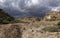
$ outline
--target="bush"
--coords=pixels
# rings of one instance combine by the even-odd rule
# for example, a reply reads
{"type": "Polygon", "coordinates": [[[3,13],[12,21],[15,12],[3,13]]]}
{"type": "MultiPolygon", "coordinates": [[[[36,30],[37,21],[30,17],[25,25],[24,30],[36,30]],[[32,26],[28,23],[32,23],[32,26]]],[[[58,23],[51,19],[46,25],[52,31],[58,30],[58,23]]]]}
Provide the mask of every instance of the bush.
{"type": "Polygon", "coordinates": [[[5,19],[5,21],[4,19],[2,23],[4,24],[7,24],[11,22],[9,21],[5,19]]]}
{"type": "Polygon", "coordinates": [[[50,32],[57,32],[58,28],[57,26],[53,26],[49,27],[46,27],[42,29],[42,30],[50,32]]]}

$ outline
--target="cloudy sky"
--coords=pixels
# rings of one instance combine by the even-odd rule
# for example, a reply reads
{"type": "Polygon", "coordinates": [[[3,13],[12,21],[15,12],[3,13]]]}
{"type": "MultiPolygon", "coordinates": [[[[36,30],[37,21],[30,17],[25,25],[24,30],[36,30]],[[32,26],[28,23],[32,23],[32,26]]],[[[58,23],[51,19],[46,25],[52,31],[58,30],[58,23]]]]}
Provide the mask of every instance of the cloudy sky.
{"type": "Polygon", "coordinates": [[[60,0],[0,0],[0,8],[5,9],[8,13],[9,11],[9,14],[15,17],[22,17],[31,16],[35,16],[39,17],[44,16],[44,15],[46,12],[55,11],[59,11],[60,9],[60,0]]]}

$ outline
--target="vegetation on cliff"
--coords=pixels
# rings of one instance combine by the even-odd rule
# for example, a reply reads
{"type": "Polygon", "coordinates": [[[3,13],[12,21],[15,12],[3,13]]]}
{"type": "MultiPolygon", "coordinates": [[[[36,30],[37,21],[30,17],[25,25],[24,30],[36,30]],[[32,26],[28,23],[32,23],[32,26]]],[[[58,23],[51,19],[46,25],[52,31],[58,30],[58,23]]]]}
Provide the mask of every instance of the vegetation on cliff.
{"type": "Polygon", "coordinates": [[[0,24],[5,24],[9,23],[15,19],[7,13],[7,12],[2,9],[0,9],[0,24]]]}

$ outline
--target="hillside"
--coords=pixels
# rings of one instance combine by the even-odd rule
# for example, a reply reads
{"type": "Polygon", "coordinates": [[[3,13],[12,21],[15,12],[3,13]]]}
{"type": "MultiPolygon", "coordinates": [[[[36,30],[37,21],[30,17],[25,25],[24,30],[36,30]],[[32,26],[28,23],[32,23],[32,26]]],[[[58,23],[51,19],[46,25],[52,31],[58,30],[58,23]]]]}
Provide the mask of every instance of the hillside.
{"type": "Polygon", "coordinates": [[[10,16],[7,12],[2,9],[0,9],[0,24],[5,23],[10,23],[13,19],[14,21],[14,18],[10,16]]]}
{"type": "Polygon", "coordinates": [[[59,18],[60,19],[58,16],[60,15],[60,13],[59,12],[53,12],[53,13],[46,14],[46,16],[44,18],[36,18],[36,17],[25,17],[25,18],[16,18],[15,20],[17,21],[17,23],[11,23],[11,24],[2,24],[2,25],[0,25],[0,38],[60,38],[60,21],[56,19],[59,18]],[[55,20],[52,20],[53,19],[53,17],[56,17],[56,18],[54,18],[55,20]],[[48,16],[52,16],[52,18],[48,16]],[[59,15],[58,14],[59,14],[59,15]],[[48,18],[47,18],[48,17],[48,18]],[[46,20],[47,19],[47,20],[46,20]]]}
{"type": "Polygon", "coordinates": [[[18,18],[16,19],[24,22],[30,22],[34,21],[32,22],[37,21],[35,22],[39,21],[37,22],[44,21],[60,21],[60,11],[52,11],[54,12],[45,13],[47,14],[43,17],[41,18],[33,17],[35,16],[30,17],[18,18]]]}

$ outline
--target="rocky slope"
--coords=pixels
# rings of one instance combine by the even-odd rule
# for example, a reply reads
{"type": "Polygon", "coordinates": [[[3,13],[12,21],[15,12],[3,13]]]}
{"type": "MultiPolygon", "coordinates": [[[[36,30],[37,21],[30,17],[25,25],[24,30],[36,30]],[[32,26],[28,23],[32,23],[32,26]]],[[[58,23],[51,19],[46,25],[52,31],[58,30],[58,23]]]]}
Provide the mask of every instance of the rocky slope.
{"type": "MultiPolygon", "coordinates": [[[[22,22],[18,23],[6,24],[0,25],[0,38],[60,38],[60,32],[56,31],[57,32],[50,32],[42,30],[42,29],[46,27],[57,26],[57,23],[60,22],[60,21],[55,20],[49,21],[50,20],[47,21],[43,19],[42,20],[35,18],[22,18],[17,20],[22,20],[22,22]],[[37,22],[37,20],[38,20],[38,21],[37,22]]],[[[51,15],[50,13],[49,15],[51,15]]],[[[53,16],[54,16],[54,15],[53,14],[53,16]]],[[[51,19],[52,19],[52,18],[51,17],[51,19]]]]}

